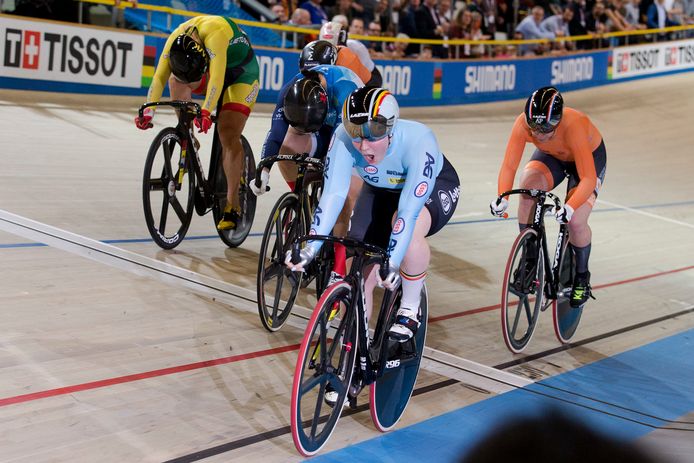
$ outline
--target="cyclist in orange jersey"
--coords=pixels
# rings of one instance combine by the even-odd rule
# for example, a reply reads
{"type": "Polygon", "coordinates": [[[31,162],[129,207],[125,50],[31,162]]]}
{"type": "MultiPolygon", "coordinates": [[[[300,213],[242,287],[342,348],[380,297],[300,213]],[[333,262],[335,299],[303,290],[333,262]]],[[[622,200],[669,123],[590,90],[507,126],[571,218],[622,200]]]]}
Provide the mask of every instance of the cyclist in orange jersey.
{"type": "MultiPolygon", "coordinates": [[[[516,118],[506,150],[504,160],[498,178],[498,195],[511,189],[526,143],[533,143],[537,148],[523,171],[520,183],[520,188],[550,191],[560,184],[565,177],[569,177],[567,198],[564,206],[556,212],[556,221],[568,224],[571,244],[576,255],[576,272],[570,302],[572,307],[581,307],[591,295],[590,274],[588,267],[592,234],[588,219],[604,179],[606,170],[606,152],[602,135],[585,114],[569,107],[564,108],[562,96],[555,87],[544,87],[535,91],[527,100],[524,113],[516,118]]],[[[532,219],[530,215],[535,202],[529,197],[522,194],[518,210],[518,218],[521,231],[530,226],[532,219]]],[[[498,204],[495,198],[490,204],[491,214],[502,217],[509,204],[504,197],[498,204]]]]}

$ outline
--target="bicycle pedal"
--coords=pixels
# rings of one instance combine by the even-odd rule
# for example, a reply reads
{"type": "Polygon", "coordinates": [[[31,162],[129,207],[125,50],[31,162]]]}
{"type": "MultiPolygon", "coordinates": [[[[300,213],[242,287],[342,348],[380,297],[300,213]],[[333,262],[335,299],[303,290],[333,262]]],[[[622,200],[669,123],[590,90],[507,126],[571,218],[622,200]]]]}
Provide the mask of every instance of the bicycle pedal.
{"type": "Polygon", "coordinates": [[[347,402],[349,406],[349,408],[353,410],[357,409],[357,397],[348,396],[347,402]]]}

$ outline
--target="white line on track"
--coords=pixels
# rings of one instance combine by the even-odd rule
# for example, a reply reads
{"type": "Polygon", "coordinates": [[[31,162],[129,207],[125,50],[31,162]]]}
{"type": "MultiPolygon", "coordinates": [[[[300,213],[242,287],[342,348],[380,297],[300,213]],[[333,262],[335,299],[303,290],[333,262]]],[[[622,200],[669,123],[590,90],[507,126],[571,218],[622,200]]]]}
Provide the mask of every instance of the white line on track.
{"type": "MultiPolygon", "coordinates": [[[[198,273],[144,256],[95,240],[20,216],[0,209],[0,229],[13,234],[138,275],[155,279],[178,287],[183,286],[197,293],[220,301],[241,310],[257,314],[256,293],[239,286],[202,275],[198,273]]],[[[519,387],[533,383],[528,379],[465,359],[448,353],[425,347],[421,367],[436,373],[493,392],[501,393],[519,387]]],[[[312,312],[307,308],[295,305],[290,318],[286,323],[303,331],[312,312]]]]}
{"type": "Polygon", "coordinates": [[[675,224],[691,228],[694,228],[694,224],[689,223],[680,221],[666,217],[651,213],[625,206],[602,199],[598,199],[597,202],[613,207],[619,208],[627,211],[642,215],[675,224]]]}

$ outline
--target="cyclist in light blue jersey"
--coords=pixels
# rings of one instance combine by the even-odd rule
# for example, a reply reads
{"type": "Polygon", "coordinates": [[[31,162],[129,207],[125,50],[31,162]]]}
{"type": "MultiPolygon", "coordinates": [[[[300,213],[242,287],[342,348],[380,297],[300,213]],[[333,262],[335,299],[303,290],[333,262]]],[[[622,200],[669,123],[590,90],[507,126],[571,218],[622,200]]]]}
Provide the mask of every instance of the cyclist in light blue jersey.
{"type": "MultiPolygon", "coordinates": [[[[375,268],[370,270],[366,278],[365,294],[368,317],[371,312],[373,287],[378,284],[394,291],[402,280],[403,294],[395,323],[389,332],[391,338],[403,342],[411,338],[420,324],[418,311],[421,291],[430,259],[430,250],[425,238],[438,232],[449,220],[457,205],[460,189],[460,184],[456,171],[440,151],[435,136],[429,128],[417,122],[406,120],[398,120],[399,108],[395,97],[382,87],[363,87],[351,93],[343,108],[343,125],[336,130],[328,151],[323,193],[314,217],[311,233],[324,235],[330,233],[347,195],[351,173],[354,168],[365,183],[354,209],[348,236],[387,248],[390,259],[388,275],[382,282],[375,268]]],[[[301,252],[301,261],[294,265],[288,257],[287,264],[292,270],[301,271],[317,254],[322,242],[310,242],[301,252]]]]}

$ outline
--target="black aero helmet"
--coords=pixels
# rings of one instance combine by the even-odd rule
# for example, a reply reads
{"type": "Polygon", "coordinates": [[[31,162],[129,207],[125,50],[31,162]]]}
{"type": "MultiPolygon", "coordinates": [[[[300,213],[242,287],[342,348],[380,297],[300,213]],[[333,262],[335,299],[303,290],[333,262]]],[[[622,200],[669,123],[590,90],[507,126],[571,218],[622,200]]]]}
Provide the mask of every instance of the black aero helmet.
{"type": "Polygon", "coordinates": [[[337,59],[337,49],[329,42],[325,40],[318,40],[308,43],[302,50],[299,61],[299,67],[300,71],[309,70],[318,65],[334,65],[337,59]]]}
{"type": "Polygon", "coordinates": [[[284,115],[289,124],[294,128],[303,133],[311,133],[316,132],[321,129],[328,112],[328,97],[326,92],[318,80],[310,77],[303,77],[296,80],[289,88],[284,98],[284,115]]]}
{"type": "Polygon", "coordinates": [[[169,62],[170,68],[175,77],[186,83],[199,81],[207,71],[209,63],[209,59],[206,51],[202,45],[197,42],[188,34],[180,34],[174,41],[171,46],[169,53],[169,62]]]}
{"type": "Polygon", "coordinates": [[[377,140],[391,135],[399,116],[399,106],[395,98],[388,90],[379,87],[367,86],[353,91],[345,101],[343,107],[342,118],[343,126],[352,139],[360,139],[377,140]]]}
{"type": "Polygon", "coordinates": [[[532,130],[543,133],[548,133],[554,130],[561,120],[563,109],[563,99],[558,90],[554,87],[543,87],[533,92],[531,96],[527,100],[524,113],[528,127],[532,130]]]}

